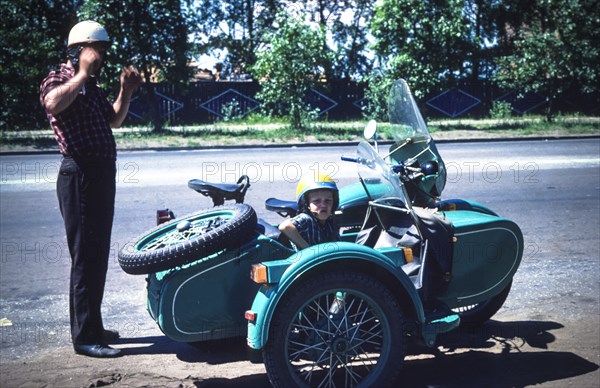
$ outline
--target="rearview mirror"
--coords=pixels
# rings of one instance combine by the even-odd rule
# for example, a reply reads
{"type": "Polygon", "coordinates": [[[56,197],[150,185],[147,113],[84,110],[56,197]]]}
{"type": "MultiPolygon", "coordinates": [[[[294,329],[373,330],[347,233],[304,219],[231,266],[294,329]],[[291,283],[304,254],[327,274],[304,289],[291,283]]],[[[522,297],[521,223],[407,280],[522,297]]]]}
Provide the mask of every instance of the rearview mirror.
{"type": "Polygon", "coordinates": [[[364,135],[365,139],[369,140],[376,137],[377,128],[377,124],[375,120],[370,120],[366,125],[363,132],[363,137],[364,135]]]}
{"type": "Polygon", "coordinates": [[[374,120],[370,120],[366,125],[363,132],[363,136],[368,140],[373,139],[374,141],[375,150],[378,152],[377,135],[377,122],[374,120]]]}

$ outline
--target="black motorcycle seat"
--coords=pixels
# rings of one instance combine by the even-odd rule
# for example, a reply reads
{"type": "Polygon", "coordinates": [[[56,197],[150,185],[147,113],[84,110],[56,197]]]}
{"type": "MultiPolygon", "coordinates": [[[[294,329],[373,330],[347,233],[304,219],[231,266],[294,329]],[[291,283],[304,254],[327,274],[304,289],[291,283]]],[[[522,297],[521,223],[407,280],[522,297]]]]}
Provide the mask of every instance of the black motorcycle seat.
{"type": "Polygon", "coordinates": [[[265,206],[267,210],[276,212],[281,215],[285,217],[290,216],[295,216],[298,212],[298,207],[296,201],[282,200],[275,198],[268,198],[265,202],[265,206]]]}
{"type": "Polygon", "coordinates": [[[246,192],[250,185],[250,181],[247,175],[242,175],[235,184],[225,183],[214,183],[208,182],[198,179],[193,179],[188,182],[188,187],[205,196],[211,197],[215,206],[223,205],[225,200],[234,200],[238,203],[243,203],[246,192]]]}
{"type": "Polygon", "coordinates": [[[206,195],[209,193],[217,193],[222,195],[226,197],[230,195],[235,195],[243,188],[243,184],[218,183],[214,183],[208,182],[198,179],[193,179],[188,182],[188,187],[202,194],[206,195]]]}
{"type": "Polygon", "coordinates": [[[291,248],[290,240],[279,230],[277,226],[271,224],[260,218],[259,217],[257,224],[257,231],[267,237],[277,241],[286,247],[291,248]]]}
{"type": "Polygon", "coordinates": [[[260,218],[258,220],[257,227],[257,231],[262,234],[272,239],[276,240],[280,237],[281,233],[277,227],[271,224],[260,218]]]}

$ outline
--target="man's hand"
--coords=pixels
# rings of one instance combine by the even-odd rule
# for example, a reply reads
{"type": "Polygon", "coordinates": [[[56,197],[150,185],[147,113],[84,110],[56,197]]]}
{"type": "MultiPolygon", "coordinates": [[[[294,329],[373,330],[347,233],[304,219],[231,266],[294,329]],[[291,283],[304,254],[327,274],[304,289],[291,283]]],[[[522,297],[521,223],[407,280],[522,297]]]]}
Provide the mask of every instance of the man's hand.
{"type": "Polygon", "coordinates": [[[99,50],[95,47],[91,46],[86,46],[82,48],[79,57],[79,72],[83,73],[88,77],[97,73],[101,66],[104,58],[104,53],[99,50]]]}
{"type": "Polygon", "coordinates": [[[79,55],[79,63],[77,72],[74,77],[64,84],[54,88],[44,97],[43,103],[47,112],[53,115],[56,115],[62,112],[70,106],[76,98],[84,86],[86,81],[89,77],[98,73],[103,63],[107,45],[103,42],[96,42],[81,48],[79,55]]]}
{"type": "Polygon", "coordinates": [[[132,66],[123,69],[120,78],[121,85],[123,92],[129,95],[133,94],[139,87],[143,81],[141,76],[136,68],[132,66]]]}
{"type": "Polygon", "coordinates": [[[117,98],[113,104],[113,108],[116,114],[112,121],[110,123],[111,128],[116,128],[121,125],[127,114],[132,94],[137,90],[143,81],[137,69],[132,66],[128,66],[130,67],[124,68],[120,76],[121,89],[117,98]]]}

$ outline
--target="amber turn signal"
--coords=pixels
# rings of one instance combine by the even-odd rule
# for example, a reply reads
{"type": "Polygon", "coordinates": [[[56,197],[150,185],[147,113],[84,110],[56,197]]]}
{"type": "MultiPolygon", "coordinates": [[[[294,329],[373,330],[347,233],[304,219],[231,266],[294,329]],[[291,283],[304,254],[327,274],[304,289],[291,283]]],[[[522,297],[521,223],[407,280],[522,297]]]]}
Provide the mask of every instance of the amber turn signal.
{"type": "Polygon", "coordinates": [[[403,247],[404,255],[406,263],[410,263],[414,261],[413,253],[411,248],[407,247],[403,247]]]}
{"type": "Polygon", "coordinates": [[[250,277],[254,282],[260,284],[264,284],[268,283],[268,279],[267,268],[262,264],[253,264],[251,268],[250,277]]]}

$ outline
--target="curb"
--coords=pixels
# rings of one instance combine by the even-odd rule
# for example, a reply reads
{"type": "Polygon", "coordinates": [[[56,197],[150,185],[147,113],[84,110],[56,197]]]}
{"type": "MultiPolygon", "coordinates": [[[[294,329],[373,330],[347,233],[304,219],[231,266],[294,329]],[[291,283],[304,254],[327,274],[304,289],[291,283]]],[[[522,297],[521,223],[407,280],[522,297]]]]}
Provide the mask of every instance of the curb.
{"type": "MultiPolygon", "coordinates": [[[[321,142],[299,143],[252,145],[245,144],[231,145],[198,146],[190,147],[151,147],[129,148],[123,149],[117,148],[117,153],[132,152],[146,152],[187,151],[214,150],[219,149],[246,149],[250,148],[254,149],[289,148],[324,147],[345,146],[355,146],[359,144],[359,141],[340,141],[338,142],[321,142]]],[[[434,138],[436,144],[499,142],[526,141],[543,141],[566,140],[589,139],[600,139],[600,135],[566,135],[562,136],[501,137],[479,138],[462,138],[440,139],[434,138]]],[[[58,148],[56,150],[5,151],[0,151],[1,156],[59,154],[58,148]]],[[[394,141],[381,141],[377,144],[386,145],[393,145],[394,141]]]]}

